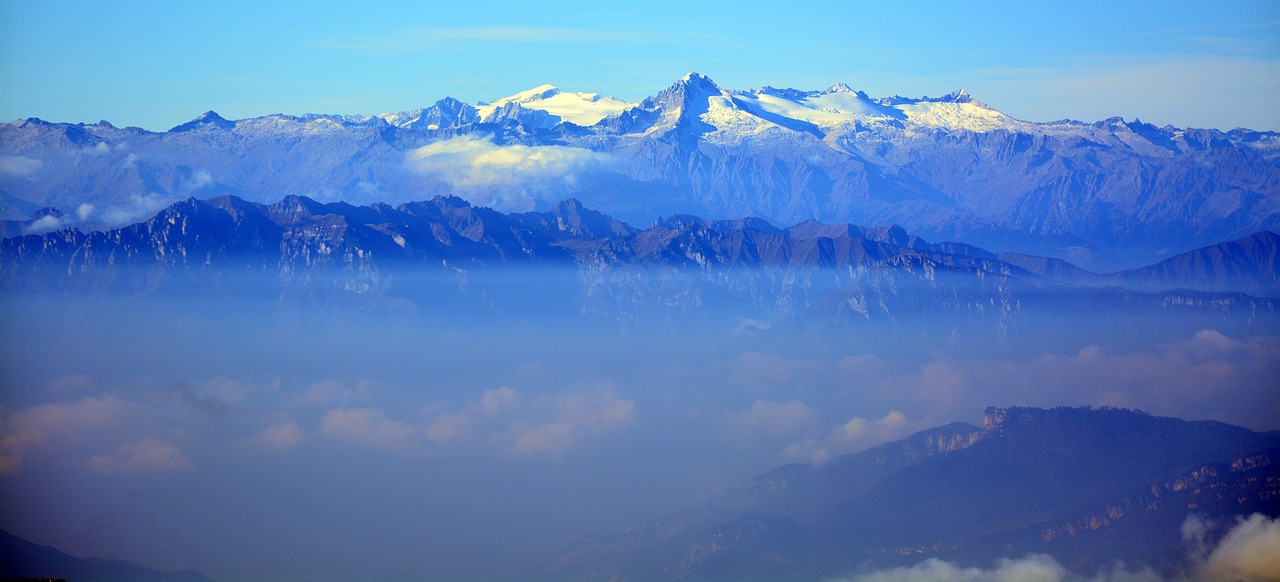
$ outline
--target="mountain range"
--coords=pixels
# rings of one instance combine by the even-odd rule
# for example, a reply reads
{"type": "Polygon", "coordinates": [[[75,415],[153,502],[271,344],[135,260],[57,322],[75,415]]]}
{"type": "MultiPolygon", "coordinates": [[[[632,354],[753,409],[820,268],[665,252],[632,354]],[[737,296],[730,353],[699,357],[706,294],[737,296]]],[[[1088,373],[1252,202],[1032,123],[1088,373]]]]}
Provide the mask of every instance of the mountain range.
{"type": "Polygon", "coordinates": [[[12,293],[70,293],[90,297],[106,292],[147,295],[192,292],[264,296],[283,306],[290,300],[318,301],[394,311],[408,306],[424,317],[461,317],[476,313],[539,313],[541,317],[585,317],[631,325],[695,315],[756,321],[768,327],[791,322],[841,322],[863,327],[911,322],[927,327],[980,329],[1003,336],[1023,325],[1027,334],[1065,314],[1105,320],[1163,313],[1193,315],[1204,325],[1225,325],[1230,329],[1271,329],[1280,310],[1280,235],[1266,231],[1175,256],[1144,268],[1097,274],[1056,259],[989,251],[962,243],[930,242],[897,226],[871,227],[806,220],[783,229],[762,219],[708,220],[686,214],[663,217],[640,229],[569,199],[543,212],[503,213],[449,196],[398,205],[323,203],[297,195],[266,205],[227,195],[205,200],[189,199],[167,207],[146,221],[117,229],[84,233],[70,227],[49,233],[14,236],[0,240],[0,272],[12,293]]]}
{"type": "Polygon", "coordinates": [[[753,478],[698,505],[665,517],[636,523],[619,532],[583,537],[547,567],[555,577],[587,580],[812,580],[937,558],[983,567],[998,557],[1048,553],[1074,572],[1090,575],[1120,562],[1169,574],[1188,570],[1188,552],[1180,529],[1189,514],[1212,520],[1253,512],[1276,513],[1280,436],[1213,422],[1190,422],[1118,408],[1014,408],[988,408],[981,426],[958,422],[920,432],[904,439],[828,460],[823,464],[791,464],[753,478]]]}
{"type": "Polygon", "coordinates": [[[26,119],[0,125],[0,208],[9,220],[29,220],[42,207],[60,212],[26,230],[44,233],[73,223],[90,230],[124,226],[179,200],[230,195],[261,203],[298,195],[324,201],[398,204],[450,193],[502,211],[543,211],[569,196],[633,224],[648,223],[659,215],[692,214],[718,219],[757,217],[786,225],[813,218],[827,223],[896,224],[931,240],[953,240],[990,249],[1063,259],[1094,271],[1139,267],[1186,251],[1280,227],[1280,135],[1273,132],[1157,127],[1134,120],[1028,122],[1014,119],[960,91],[936,98],[872,97],[841,84],[817,91],[770,88],[728,91],[701,74],[690,74],[640,103],[543,86],[476,106],[447,97],[421,109],[377,115],[278,115],[230,121],[211,111],[165,132],[26,119]]]}

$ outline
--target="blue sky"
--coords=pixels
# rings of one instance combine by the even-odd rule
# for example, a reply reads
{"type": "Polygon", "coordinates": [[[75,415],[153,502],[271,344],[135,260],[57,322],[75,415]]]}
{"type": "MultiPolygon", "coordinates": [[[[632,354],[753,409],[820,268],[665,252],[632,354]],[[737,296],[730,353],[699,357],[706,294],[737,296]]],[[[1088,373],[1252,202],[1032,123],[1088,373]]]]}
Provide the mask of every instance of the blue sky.
{"type": "Polygon", "coordinates": [[[447,95],[471,102],[505,96],[543,83],[634,100],[656,93],[690,70],[707,74],[725,88],[784,87],[819,89],[840,81],[873,95],[939,95],[960,88],[1014,117],[1036,121],[1070,118],[1091,121],[1113,116],[1181,126],[1280,130],[1280,1],[1075,3],[981,2],[698,2],[563,2],[409,3],[111,2],[6,0],[0,3],[0,120],[35,117],[56,121],[113,123],[163,131],[212,108],[230,119],[277,113],[373,113],[417,108],[447,95]]]}

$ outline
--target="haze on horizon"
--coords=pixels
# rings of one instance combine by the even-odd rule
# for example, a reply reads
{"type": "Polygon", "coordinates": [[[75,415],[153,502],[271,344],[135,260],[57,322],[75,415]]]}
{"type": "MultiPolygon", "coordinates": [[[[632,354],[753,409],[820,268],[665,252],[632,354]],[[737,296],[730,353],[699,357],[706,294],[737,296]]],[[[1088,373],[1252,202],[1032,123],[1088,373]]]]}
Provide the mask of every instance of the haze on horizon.
{"type": "Polygon", "coordinates": [[[792,3],[783,11],[774,3],[648,3],[642,9],[557,2],[533,11],[518,3],[488,3],[484,11],[449,2],[422,13],[411,4],[380,2],[358,10],[316,4],[307,9],[239,2],[177,5],[159,2],[100,3],[64,0],[49,2],[9,2],[0,7],[0,71],[0,120],[37,117],[50,121],[94,123],[100,119],[162,132],[212,108],[231,120],[280,113],[373,114],[422,108],[448,95],[472,103],[503,97],[544,83],[638,102],[691,70],[708,74],[727,88],[786,87],[817,90],[842,81],[873,96],[939,96],[960,88],[1017,118],[1036,122],[1069,118],[1089,122],[1117,116],[1166,126],[1280,130],[1280,6],[1268,1],[1095,3],[1051,6],[999,1],[980,5],[925,2],[906,12],[885,4],[792,3]]]}
{"type": "MultiPolygon", "coordinates": [[[[0,369],[4,372],[2,511],[7,529],[74,554],[124,558],[162,569],[196,568],[217,580],[510,579],[538,571],[577,538],[665,514],[787,462],[817,462],[956,420],[978,422],[986,405],[1123,405],[1186,418],[1212,418],[1261,430],[1277,428],[1265,385],[1280,372],[1280,346],[1272,335],[1204,328],[1195,318],[1132,319],[1112,330],[1045,315],[1005,341],[991,341],[980,326],[931,331],[932,323],[903,321],[889,328],[757,333],[735,331],[732,314],[656,315],[627,328],[557,310],[558,302],[533,300],[517,312],[453,309],[437,315],[426,302],[413,312],[393,304],[356,309],[322,298],[284,302],[264,291],[263,296],[201,292],[144,296],[5,293],[0,369]]],[[[558,294],[557,274],[541,271],[500,277],[488,288],[539,297],[534,287],[558,294]]],[[[430,279],[398,285],[432,294],[430,279]]]]}
{"type": "MultiPolygon", "coordinates": [[[[793,272],[720,279],[702,286],[669,271],[624,270],[603,283],[591,269],[461,269],[449,259],[434,273],[386,268],[371,279],[316,268],[285,289],[275,262],[249,275],[141,268],[89,272],[85,288],[44,287],[0,272],[0,528],[74,555],[131,560],[161,570],[194,568],[218,581],[523,580],[580,538],[673,512],[786,463],[817,463],[954,421],[979,422],[986,406],[1116,406],[1267,431],[1280,430],[1280,335],[1274,312],[1140,309],[1029,290],[1012,328],[992,321],[996,304],[959,300],[935,311],[935,295],[888,280],[903,312],[869,323],[806,326],[782,316],[770,320],[723,297],[751,297],[766,314],[784,311],[772,293],[811,285],[793,272]],[[584,287],[605,288],[584,307],[584,287]]],[[[1280,130],[1280,4],[1264,1],[1063,5],[921,3],[911,12],[871,3],[647,3],[644,10],[555,3],[538,12],[521,3],[445,4],[424,12],[413,4],[380,3],[357,11],[341,5],[97,3],[78,1],[0,2],[0,117],[170,128],[211,109],[230,119],[281,113],[375,113],[416,109],[448,95],[474,104],[545,84],[639,101],[691,71],[706,73],[725,88],[786,87],[821,89],[840,81],[872,95],[941,95],[960,88],[1014,117],[1034,121],[1123,117],[1163,125],[1280,130]]],[[[484,153],[498,145],[467,137],[420,146],[396,163],[463,182],[454,155],[484,153]]],[[[102,224],[114,228],[147,217],[175,200],[137,197],[147,205],[102,224]]],[[[67,156],[110,154],[127,161],[132,152],[101,143],[67,156]]],[[[572,166],[550,164],[544,173],[562,178],[572,166]]],[[[193,184],[211,182],[197,167],[193,184]]]]}

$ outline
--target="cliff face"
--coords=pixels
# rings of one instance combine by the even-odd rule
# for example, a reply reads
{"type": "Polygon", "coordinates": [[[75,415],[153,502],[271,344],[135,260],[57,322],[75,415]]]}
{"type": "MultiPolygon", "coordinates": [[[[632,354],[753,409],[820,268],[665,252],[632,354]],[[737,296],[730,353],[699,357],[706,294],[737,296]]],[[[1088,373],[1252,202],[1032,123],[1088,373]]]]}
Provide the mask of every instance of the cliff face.
{"type": "Polygon", "coordinates": [[[992,408],[986,410],[981,427],[956,423],[830,461],[823,466],[789,465],[752,480],[737,492],[685,514],[674,522],[648,522],[629,529],[630,535],[588,537],[565,552],[551,568],[552,573],[591,579],[620,579],[779,580],[827,577],[854,570],[869,559],[879,565],[912,563],[932,556],[981,566],[998,557],[1047,552],[1080,572],[1118,561],[1173,571],[1186,556],[1179,529],[1189,512],[1219,518],[1257,511],[1275,515],[1280,494],[1280,437],[1214,422],[1188,422],[1120,408],[992,408]]]}
{"type": "Polygon", "coordinates": [[[1229,462],[1203,464],[1175,477],[1122,493],[1104,501],[1069,511],[1020,531],[1000,532],[971,542],[964,548],[963,555],[992,559],[1000,556],[1045,553],[1053,555],[1066,566],[1078,571],[1091,571],[1118,561],[1147,564],[1158,570],[1172,571],[1182,569],[1185,556],[1177,551],[1185,546],[1180,527],[1192,514],[1214,524],[1209,541],[1221,536],[1233,520],[1222,518],[1260,513],[1275,516],[1280,505],[1280,448],[1235,458],[1229,462]]]}

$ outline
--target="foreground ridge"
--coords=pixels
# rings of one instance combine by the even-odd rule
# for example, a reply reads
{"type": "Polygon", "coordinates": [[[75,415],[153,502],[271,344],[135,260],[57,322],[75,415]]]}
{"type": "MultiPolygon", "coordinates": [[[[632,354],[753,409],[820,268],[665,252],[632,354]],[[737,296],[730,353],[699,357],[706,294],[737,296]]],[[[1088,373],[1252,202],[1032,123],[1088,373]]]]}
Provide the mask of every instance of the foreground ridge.
{"type": "Polygon", "coordinates": [[[996,557],[1034,553],[1051,555],[1073,571],[1089,574],[1110,563],[1143,564],[1168,574],[1191,568],[1179,529],[1190,514],[1219,519],[1258,512],[1276,516],[1274,500],[1280,493],[1280,437],[1215,422],[1190,422],[1119,408],[1002,408],[988,407],[981,427],[958,422],[818,464],[788,465],[746,482],[737,489],[672,517],[634,524],[621,533],[583,537],[548,567],[552,574],[587,579],[618,577],[644,579],[810,579],[836,575],[872,564],[881,567],[915,563],[931,557],[984,566],[996,557]]]}

